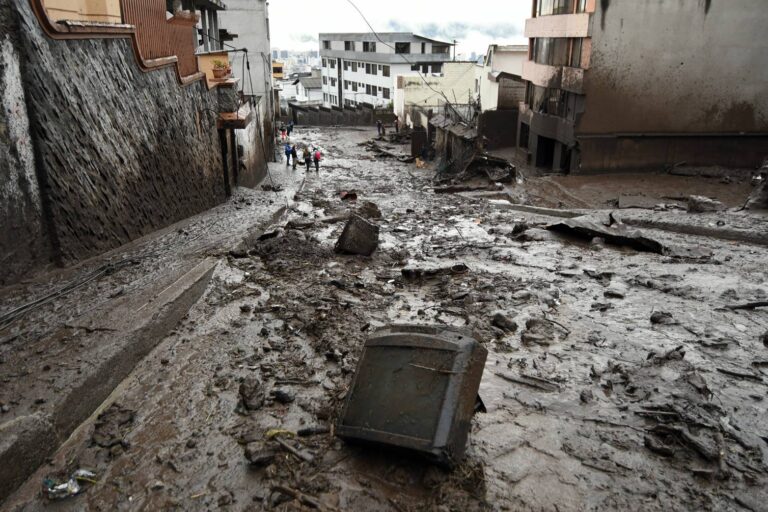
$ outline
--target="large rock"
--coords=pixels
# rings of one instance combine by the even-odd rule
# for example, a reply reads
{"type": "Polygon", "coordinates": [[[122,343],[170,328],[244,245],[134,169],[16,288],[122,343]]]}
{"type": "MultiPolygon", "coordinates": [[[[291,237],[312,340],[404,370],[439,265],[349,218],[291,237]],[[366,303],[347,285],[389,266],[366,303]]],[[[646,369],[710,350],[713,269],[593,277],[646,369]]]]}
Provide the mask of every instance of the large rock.
{"type": "Polygon", "coordinates": [[[726,208],[722,202],[702,196],[691,195],[688,199],[688,213],[699,213],[716,212],[725,210],[726,208]]]}
{"type": "Polygon", "coordinates": [[[344,254],[351,254],[369,256],[378,248],[380,227],[354,214],[347,223],[335,247],[336,252],[344,254]]]}

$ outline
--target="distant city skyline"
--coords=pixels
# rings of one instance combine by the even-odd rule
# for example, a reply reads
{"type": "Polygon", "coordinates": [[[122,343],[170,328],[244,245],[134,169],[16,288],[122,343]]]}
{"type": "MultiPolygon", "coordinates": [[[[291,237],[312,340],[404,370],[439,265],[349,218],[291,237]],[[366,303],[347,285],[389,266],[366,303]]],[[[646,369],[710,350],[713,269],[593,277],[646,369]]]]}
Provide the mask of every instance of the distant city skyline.
{"type": "MultiPolygon", "coordinates": [[[[530,16],[530,0],[479,0],[473,3],[471,8],[455,0],[442,1],[428,0],[417,2],[410,0],[389,0],[383,3],[372,0],[355,0],[356,4],[376,30],[382,32],[410,32],[448,42],[458,39],[457,52],[469,57],[474,51],[476,55],[484,55],[489,44],[522,44],[528,41],[522,36],[525,19],[530,16]]],[[[272,47],[279,50],[298,51],[315,50],[319,48],[318,34],[322,32],[371,32],[364,20],[346,0],[292,0],[291,2],[277,1],[270,2],[270,19],[272,47]]]]}

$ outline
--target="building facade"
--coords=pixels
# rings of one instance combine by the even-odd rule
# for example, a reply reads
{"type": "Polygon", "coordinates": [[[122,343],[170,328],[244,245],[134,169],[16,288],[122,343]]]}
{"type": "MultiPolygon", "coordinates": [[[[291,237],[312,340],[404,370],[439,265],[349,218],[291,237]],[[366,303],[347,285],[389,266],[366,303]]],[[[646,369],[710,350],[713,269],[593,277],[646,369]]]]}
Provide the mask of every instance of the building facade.
{"type": "Polygon", "coordinates": [[[410,127],[427,127],[429,112],[435,113],[444,102],[446,97],[453,101],[463,104],[468,103],[473,94],[476,64],[472,62],[445,62],[442,68],[443,72],[439,75],[420,76],[413,71],[397,77],[394,98],[394,111],[404,124],[410,127]]]}
{"type": "Polygon", "coordinates": [[[477,65],[477,75],[475,85],[476,92],[483,112],[492,111],[501,108],[519,108],[516,99],[519,89],[525,90],[525,86],[521,78],[524,62],[528,60],[528,45],[497,45],[489,45],[488,51],[482,65],[477,65]]]}
{"type": "Polygon", "coordinates": [[[323,100],[326,105],[337,107],[353,107],[361,103],[382,107],[392,104],[396,85],[396,77],[418,71],[423,74],[443,74],[443,64],[451,60],[451,44],[430,39],[409,33],[384,33],[376,35],[372,33],[327,33],[319,35],[322,70],[323,100]]]}
{"type": "Polygon", "coordinates": [[[760,164],[768,146],[768,75],[765,71],[768,39],[763,36],[768,16],[763,0],[743,0],[737,3],[720,0],[680,2],[621,2],[607,0],[533,0],[532,18],[526,22],[525,34],[529,39],[529,58],[524,64],[523,79],[527,81],[526,100],[521,104],[518,145],[535,166],[547,169],[588,172],[619,170],[659,170],[681,163],[696,166],[754,167],[760,164]]]}

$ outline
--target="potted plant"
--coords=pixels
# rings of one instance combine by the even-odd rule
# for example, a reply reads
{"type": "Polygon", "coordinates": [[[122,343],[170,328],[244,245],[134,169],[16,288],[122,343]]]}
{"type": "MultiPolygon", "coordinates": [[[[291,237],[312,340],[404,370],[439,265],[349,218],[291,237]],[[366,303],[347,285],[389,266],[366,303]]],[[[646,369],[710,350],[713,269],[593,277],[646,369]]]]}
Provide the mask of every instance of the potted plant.
{"type": "Polygon", "coordinates": [[[221,60],[213,60],[213,72],[214,78],[219,79],[226,78],[229,74],[229,63],[221,60]]]}

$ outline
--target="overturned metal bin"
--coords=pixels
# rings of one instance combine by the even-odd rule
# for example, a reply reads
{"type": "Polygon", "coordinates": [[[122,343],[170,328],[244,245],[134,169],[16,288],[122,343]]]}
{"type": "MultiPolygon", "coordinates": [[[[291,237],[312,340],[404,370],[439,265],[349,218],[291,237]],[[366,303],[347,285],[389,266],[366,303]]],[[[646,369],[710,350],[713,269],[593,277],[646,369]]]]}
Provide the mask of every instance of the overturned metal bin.
{"type": "Polygon", "coordinates": [[[337,430],[338,435],[344,439],[378,443],[416,450],[444,465],[452,466],[463,457],[482,375],[488,351],[469,332],[444,326],[424,326],[402,325],[379,329],[366,344],[355,374],[337,430]]]}

